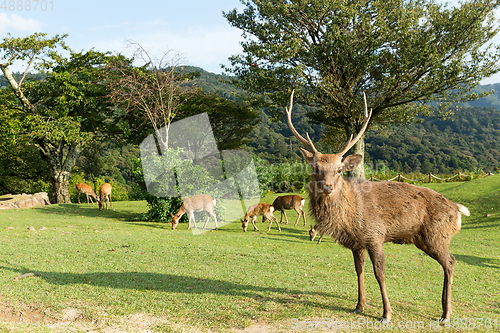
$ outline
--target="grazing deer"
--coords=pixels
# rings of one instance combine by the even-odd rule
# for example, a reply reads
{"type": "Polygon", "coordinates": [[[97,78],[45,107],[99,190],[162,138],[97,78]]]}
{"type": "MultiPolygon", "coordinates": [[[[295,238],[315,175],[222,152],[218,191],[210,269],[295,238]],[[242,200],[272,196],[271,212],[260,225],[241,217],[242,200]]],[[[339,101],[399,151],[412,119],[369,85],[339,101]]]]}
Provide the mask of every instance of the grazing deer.
{"type": "Polygon", "coordinates": [[[171,214],[172,218],[172,230],[174,230],[178,224],[180,219],[183,215],[187,213],[189,218],[188,231],[191,227],[191,221],[193,224],[195,229],[197,228],[195,220],[194,212],[206,211],[207,219],[203,228],[204,230],[208,223],[209,219],[209,215],[213,217],[215,221],[215,229],[218,229],[216,214],[214,213],[213,209],[216,204],[216,200],[212,197],[208,195],[201,194],[199,195],[195,195],[185,199],[177,213],[175,215],[171,214]]]}
{"type": "Polygon", "coordinates": [[[293,209],[297,212],[298,216],[295,225],[297,225],[299,220],[302,215],[304,224],[304,227],[306,224],[305,213],[302,208],[304,206],[305,200],[301,196],[297,195],[287,195],[276,198],[272,204],[276,211],[281,211],[280,218],[280,223],[282,223],[283,214],[285,216],[286,224],[289,223],[284,209],[293,209]]]}
{"type": "Polygon", "coordinates": [[[79,183],[75,185],[75,187],[78,193],[78,203],[81,204],[80,199],[80,194],[82,193],[86,194],[87,200],[87,204],[89,204],[89,198],[93,205],[94,204],[96,203],[92,200],[92,196],[97,202],[98,200],[98,198],[91,186],[88,185],[83,183],[79,183]]]}
{"type": "Polygon", "coordinates": [[[365,117],[360,130],[354,139],[350,138],[338,154],[323,154],[317,151],[308,135],[306,139],[297,132],[292,124],[291,117],[293,98],[292,92],[289,106],[286,110],[288,125],[295,136],[308,150],[300,148],[302,154],[312,171],[309,187],[310,209],[316,220],[315,230],[321,234],[330,235],[339,243],[353,252],[355,267],[358,279],[358,301],[354,312],[359,313],[366,308],[364,277],[365,250],[367,250],[373,265],[374,273],[380,288],[383,304],[382,322],[390,322],[392,315],[392,311],[385,287],[385,257],[383,243],[390,242],[401,244],[413,244],[438,262],[444,270],[444,280],[442,296],[442,321],[449,321],[451,313],[451,287],[455,257],[448,252],[452,235],[461,229],[461,215],[470,216],[469,210],[463,205],[450,201],[442,195],[430,189],[399,182],[371,182],[359,179],[344,179],[342,175],[343,171],[351,171],[361,162],[362,156],[357,154],[343,157],[347,152],[363,135],[371,116],[367,110],[366,97],[364,97],[365,117]]]}
{"type": "MultiPolygon", "coordinates": [[[[311,226],[311,227],[310,231],[309,229],[310,241],[314,241],[315,238],[318,232],[316,229],[316,226],[311,226]]],[[[318,244],[320,243],[323,237],[323,235],[322,233],[317,243],[318,244]]]]}
{"type": "Polygon", "coordinates": [[[104,201],[106,201],[106,209],[108,209],[108,201],[112,209],[112,204],[111,197],[112,187],[109,183],[105,183],[100,187],[99,192],[99,201],[98,199],[99,206],[99,210],[103,211],[102,210],[104,205],[104,201]]]}
{"type": "Polygon", "coordinates": [[[251,216],[252,220],[252,223],[254,227],[254,231],[259,231],[255,223],[257,216],[263,216],[263,223],[266,218],[270,220],[270,224],[268,229],[268,233],[270,231],[273,221],[275,221],[280,233],[281,229],[276,219],[273,215],[274,209],[273,205],[266,203],[260,203],[250,206],[247,211],[243,220],[241,220],[244,233],[247,231],[248,223],[251,216]]]}

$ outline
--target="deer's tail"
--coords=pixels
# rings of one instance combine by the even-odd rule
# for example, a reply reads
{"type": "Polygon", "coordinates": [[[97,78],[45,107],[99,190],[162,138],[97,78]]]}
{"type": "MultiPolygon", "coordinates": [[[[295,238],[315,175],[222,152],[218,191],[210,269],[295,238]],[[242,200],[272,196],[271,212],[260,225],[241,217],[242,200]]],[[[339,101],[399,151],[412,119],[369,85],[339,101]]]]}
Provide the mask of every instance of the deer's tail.
{"type": "Polygon", "coordinates": [[[470,216],[470,212],[467,207],[464,206],[458,203],[456,203],[458,209],[460,213],[466,216],[470,216]]]}

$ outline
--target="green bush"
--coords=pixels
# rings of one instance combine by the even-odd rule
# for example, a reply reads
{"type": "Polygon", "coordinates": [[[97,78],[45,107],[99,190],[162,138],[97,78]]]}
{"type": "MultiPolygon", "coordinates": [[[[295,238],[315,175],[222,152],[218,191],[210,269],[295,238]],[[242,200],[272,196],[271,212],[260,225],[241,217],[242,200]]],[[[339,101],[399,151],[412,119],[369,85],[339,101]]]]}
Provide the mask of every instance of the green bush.
{"type": "Polygon", "coordinates": [[[259,184],[260,193],[262,197],[269,193],[303,192],[304,192],[310,179],[311,169],[305,162],[282,163],[278,164],[271,164],[257,157],[254,157],[259,184]]]}
{"type": "MultiPolygon", "coordinates": [[[[200,193],[199,189],[210,188],[210,195],[214,197],[218,203],[214,209],[219,219],[224,219],[224,211],[223,198],[228,194],[222,189],[213,188],[222,181],[222,174],[218,177],[212,172],[216,168],[215,164],[220,162],[215,159],[211,161],[211,167],[206,169],[202,166],[193,164],[191,160],[181,159],[182,149],[175,150],[169,149],[160,156],[154,154],[147,156],[144,160],[136,159],[136,170],[134,173],[136,180],[132,193],[133,198],[147,201],[149,209],[144,218],[149,221],[154,221],[166,223],[171,221],[171,214],[175,214],[182,204],[182,199],[179,195],[179,182],[182,182],[182,187],[185,192],[190,193],[200,193]],[[144,173],[143,166],[146,162],[149,170],[155,170],[153,172],[144,173]],[[173,174],[173,170],[176,170],[176,177],[169,177],[173,174]],[[183,170],[180,178],[179,176],[179,170],[183,170]],[[149,191],[145,184],[149,183],[149,191]]],[[[184,215],[180,221],[184,223],[188,221],[187,215],[184,215]]]]}

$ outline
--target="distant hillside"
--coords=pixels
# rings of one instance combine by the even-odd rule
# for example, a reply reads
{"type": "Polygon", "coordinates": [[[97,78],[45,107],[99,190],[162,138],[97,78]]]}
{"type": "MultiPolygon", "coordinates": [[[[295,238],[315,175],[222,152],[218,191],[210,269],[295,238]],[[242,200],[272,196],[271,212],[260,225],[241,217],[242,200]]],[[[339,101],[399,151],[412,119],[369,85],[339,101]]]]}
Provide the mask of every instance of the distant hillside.
{"type": "Polygon", "coordinates": [[[479,85],[475,90],[475,92],[480,93],[486,91],[488,92],[494,89],[494,93],[486,97],[478,99],[478,100],[466,103],[467,106],[476,107],[490,107],[500,109],[500,82],[495,84],[483,85],[479,85]]]}
{"type": "Polygon", "coordinates": [[[406,172],[417,171],[425,173],[432,172],[439,172],[446,173],[456,170],[471,170],[480,169],[492,171],[500,166],[500,110],[493,108],[469,107],[461,110],[456,113],[453,120],[442,121],[434,118],[425,118],[423,123],[391,128],[384,133],[368,133],[366,137],[366,151],[368,155],[368,160],[375,165],[383,164],[394,170],[406,172]]]}
{"type": "MultiPolygon", "coordinates": [[[[495,90],[494,94],[469,103],[461,110],[457,111],[453,119],[443,121],[433,118],[424,118],[422,123],[405,126],[396,126],[381,132],[368,132],[366,136],[366,161],[375,165],[384,165],[394,170],[405,172],[432,172],[446,173],[456,170],[467,170],[482,169],[491,171],[500,166],[500,83],[476,87],[476,92],[495,90]]],[[[284,117],[278,122],[273,122],[266,112],[262,110],[261,121],[250,135],[251,140],[247,145],[246,149],[273,163],[288,160],[301,159],[296,140],[288,128],[284,117]]],[[[200,72],[199,86],[208,92],[218,91],[229,99],[237,91],[227,83],[228,77],[207,72],[199,68],[189,68],[200,72]]],[[[300,105],[294,106],[293,121],[300,133],[309,133],[314,143],[320,140],[324,127],[312,124],[308,121],[306,108],[300,105]]],[[[329,150],[329,147],[323,147],[318,142],[318,149],[325,152],[329,150]]]]}

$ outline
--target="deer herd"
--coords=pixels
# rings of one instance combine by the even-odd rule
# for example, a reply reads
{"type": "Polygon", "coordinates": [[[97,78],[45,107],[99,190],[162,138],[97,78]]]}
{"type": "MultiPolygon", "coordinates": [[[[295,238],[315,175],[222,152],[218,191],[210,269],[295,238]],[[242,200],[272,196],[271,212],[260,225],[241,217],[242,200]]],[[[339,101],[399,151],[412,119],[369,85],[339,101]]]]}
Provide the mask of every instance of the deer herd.
{"type": "MultiPolygon", "coordinates": [[[[450,201],[442,195],[430,189],[399,182],[373,182],[362,179],[348,179],[343,176],[343,171],[352,171],[362,160],[362,156],[355,154],[343,157],[364,134],[371,116],[364,98],[364,119],[360,130],[354,138],[350,138],[337,154],[322,154],[316,149],[309,136],[304,137],[296,131],[291,119],[293,96],[292,92],[289,106],[285,108],[288,126],[294,135],[306,148],[299,148],[306,162],[313,170],[308,186],[309,210],[317,223],[308,230],[311,242],[320,233],[319,243],[324,235],[332,237],[334,241],[352,251],[358,286],[357,304],[353,312],[361,313],[367,305],[364,283],[365,254],[367,251],[372,263],[374,274],[380,289],[383,307],[382,322],[391,322],[392,310],[386,290],[385,279],[386,260],[384,250],[384,243],[413,244],[439,263],[444,270],[444,280],[442,293],[442,314],[440,320],[449,322],[451,314],[451,290],[455,260],[449,249],[452,236],[461,229],[461,215],[470,216],[469,210],[463,205],[450,201]]],[[[246,232],[250,218],[255,231],[259,230],[255,223],[258,216],[263,216],[262,222],[269,220],[268,233],[274,221],[280,232],[281,228],[273,213],[279,210],[282,224],[283,214],[287,225],[288,221],[285,210],[294,209],[298,215],[295,226],[302,216],[305,227],[306,223],[304,208],[305,199],[298,195],[285,195],[277,197],[272,204],[262,202],[249,207],[245,215],[241,220],[243,231],[246,232]]],[[[216,215],[213,210],[217,201],[211,196],[202,194],[186,198],[177,213],[172,216],[172,231],[176,228],[181,217],[186,213],[189,218],[188,228],[197,228],[193,212],[204,211],[207,217],[205,228],[211,216],[215,221],[215,227],[218,228],[216,215]]],[[[79,204],[81,192],[87,194],[87,203],[94,198],[102,209],[104,201],[111,203],[111,185],[107,183],[101,186],[98,197],[90,186],[81,183],[76,185],[79,204]]]]}
{"type": "Polygon", "coordinates": [[[97,196],[91,186],[83,183],[79,183],[74,186],[78,193],[78,203],[81,204],[80,197],[81,193],[86,194],[87,200],[87,204],[89,204],[89,198],[93,205],[95,202],[91,199],[93,198],[97,201],[99,206],[99,210],[103,211],[104,203],[106,203],[106,209],[108,209],[108,202],[112,208],[111,194],[112,190],[112,186],[108,183],[103,184],[99,189],[99,196],[97,196]]]}

